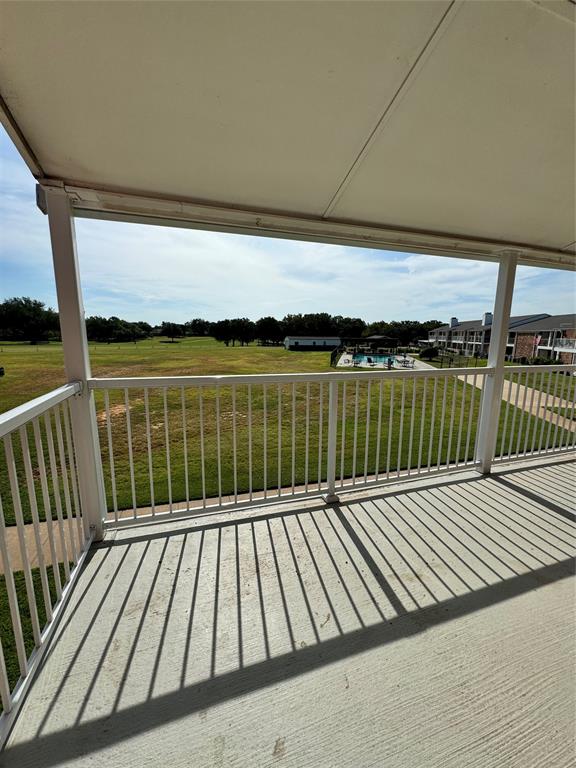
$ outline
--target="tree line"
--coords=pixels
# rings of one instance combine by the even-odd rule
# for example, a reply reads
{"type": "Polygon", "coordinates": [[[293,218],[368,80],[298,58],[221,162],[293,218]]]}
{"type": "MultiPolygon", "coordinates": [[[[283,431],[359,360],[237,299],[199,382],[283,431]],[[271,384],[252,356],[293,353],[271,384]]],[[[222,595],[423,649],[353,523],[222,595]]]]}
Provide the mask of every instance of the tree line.
{"type": "MultiPolygon", "coordinates": [[[[324,313],[289,314],[280,320],[271,316],[263,317],[256,321],[245,318],[224,319],[214,322],[197,317],[185,323],[163,322],[155,327],[144,321],[129,321],[116,317],[91,316],[86,318],[87,340],[106,343],[133,342],[154,336],[164,336],[174,341],[184,337],[210,336],[227,345],[244,345],[257,341],[263,345],[280,345],[286,336],[336,336],[342,338],[358,338],[373,335],[383,335],[395,340],[400,346],[407,346],[428,335],[428,331],[441,325],[442,321],[432,320],[424,322],[407,320],[401,321],[381,321],[367,323],[362,319],[324,313]]],[[[26,297],[13,297],[0,302],[0,340],[36,343],[59,339],[58,313],[40,301],[26,297]]]]}

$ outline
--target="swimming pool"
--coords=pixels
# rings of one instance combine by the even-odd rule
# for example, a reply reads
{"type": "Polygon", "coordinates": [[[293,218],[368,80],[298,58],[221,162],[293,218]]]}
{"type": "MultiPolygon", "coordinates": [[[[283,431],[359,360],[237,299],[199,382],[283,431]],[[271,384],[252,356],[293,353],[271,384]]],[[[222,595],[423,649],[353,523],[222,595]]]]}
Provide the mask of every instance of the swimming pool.
{"type": "Polygon", "coordinates": [[[388,367],[388,361],[390,361],[390,367],[394,367],[395,359],[394,355],[368,354],[370,355],[355,353],[352,358],[353,364],[356,365],[366,367],[371,367],[374,363],[379,367],[385,366],[388,367]]]}

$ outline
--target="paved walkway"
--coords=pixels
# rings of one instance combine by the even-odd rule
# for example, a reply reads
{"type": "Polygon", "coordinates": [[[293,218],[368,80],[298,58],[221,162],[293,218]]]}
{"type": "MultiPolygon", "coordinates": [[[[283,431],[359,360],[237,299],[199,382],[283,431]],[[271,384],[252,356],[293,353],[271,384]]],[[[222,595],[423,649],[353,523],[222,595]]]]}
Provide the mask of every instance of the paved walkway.
{"type": "MultiPolygon", "coordinates": [[[[572,432],[576,432],[576,420],[567,417],[563,414],[555,413],[552,409],[556,408],[571,409],[575,407],[573,402],[550,395],[546,396],[545,392],[505,379],[504,382],[502,400],[508,402],[525,411],[572,432]]],[[[479,376],[476,384],[477,388],[482,389],[485,377],[479,376]]],[[[466,381],[466,376],[460,376],[461,381],[466,381]]],[[[468,378],[468,384],[472,383],[468,378]]],[[[576,410],[573,415],[576,416],[576,410]]]]}

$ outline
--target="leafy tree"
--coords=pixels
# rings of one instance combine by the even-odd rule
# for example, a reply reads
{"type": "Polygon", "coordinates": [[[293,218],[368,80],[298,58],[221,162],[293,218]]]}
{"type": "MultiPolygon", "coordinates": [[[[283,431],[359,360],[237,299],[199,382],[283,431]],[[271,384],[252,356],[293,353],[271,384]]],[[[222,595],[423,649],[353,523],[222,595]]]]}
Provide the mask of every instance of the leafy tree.
{"type": "Polygon", "coordinates": [[[100,316],[90,316],[85,319],[87,336],[89,341],[108,342],[112,341],[112,330],[110,322],[107,318],[100,316]]]}
{"type": "Polygon", "coordinates": [[[86,327],[88,340],[93,341],[110,343],[115,342],[125,342],[130,341],[135,342],[139,339],[147,338],[151,335],[152,327],[147,323],[143,321],[131,322],[115,317],[107,318],[99,316],[91,316],[86,319],[86,327]]]}
{"type": "Polygon", "coordinates": [[[185,336],[206,336],[210,334],[211,322],[200,318],[196,318],[189,321],[184,324],[185,336]]]}
{"type": "Polygon", "coordinates": [[[383,335],[395,339],[400,346],[409,346],[414,344],[420,339],[428,338],[428,331],[441,325],[441,321],[429,321],[423,322],[408,320],[402,321],[380,321],[369,324],[366,329],[365,335],[383,335]]]}
{"type": "Polygon", "coordinates": [[[183,325],[171,322],[162,322],[161,329],[161,335],[169,337],[174,343],[175,338],[180,338],[184,336],[184,327],[183,325]]]}
{"type": "Polygon", "coordinates": [[[230,320],[231,329],[233,340],[233,346],[236,339],[242,346],[249,343],[254,340],[256,331],[254,323],[247,318],[237,318],[230,320]]]}
{"type": "Polygon", "coordinates": [[[335,316],[333,319],[337,329],[337,334],[342,338],[357,338],[362,336],[366,328],[366,324],[362,319],[349,317],[335,316]]]}
{"type": "Polygon", "coordinates": [[[268,316],[259,319],[255,325],[255,337],[259,340],[262,345],[275,344],[281,343],[285,335],[284,329],[282,323],[274,317],[268,316]]]}
{"type": "Polygon", "coordinates": [[[316,336],[329,335],[338,335],[338,325],[337,320],[327,313],[312,313],[304,315],[298,314],[294,315],[290,314],[285,316],[282,322],[283,327],[286,335],[316,336]]]}
{"type": "Polygon", "coordinates": [[[58,314],[50,308],[46,308],[43,302],[26,297],[13,297],[0,303],[0,337],[7,340],[36,342],[48,340],[49,336],[57,336],[59,332],[58,314]]]}
{"type": "Polygon", "coordinates": [[[231,327],[231,320],[222,320],[211,324],[210,329],[210,333],[218,342],[223,342],[227,347],[233,339],[233,335],[231,327]]]}

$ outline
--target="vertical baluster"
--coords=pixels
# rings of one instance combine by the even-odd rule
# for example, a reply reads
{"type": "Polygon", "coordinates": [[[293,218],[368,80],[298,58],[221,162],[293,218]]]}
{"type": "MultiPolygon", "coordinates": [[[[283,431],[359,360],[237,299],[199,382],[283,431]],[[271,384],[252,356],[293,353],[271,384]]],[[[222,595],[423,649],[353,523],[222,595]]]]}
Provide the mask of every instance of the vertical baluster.
{"type": "Polygon", "coordinates": [[[345,433],[346,429],[346,389],[347,385],[345,380],[342,385],[342,403],[341,426],[341,439],[340,472],[340,487],[344,487],[345,463],[345,451],[346,437],[345,433]]]}
{"type": "Polygon", "coordinates": [[[391,458],[392,438],[394,423],[394,399],[395,381],[393,377],[391,381],[390,400],[389,417],[387,441],[386,475],[386,479],[390,478],[391,458]]]}
{"type": "Polygon", "coordinates": [[[380,461],[381,439],[382,414],[383,404],[383,379],[381,378],[379,382],[379,392],[378,405],[377,426],[376,447],[375,460],[375,479],[378,480],[380,471],[380,461]]]}
{"type": "Polygon", "coordinates": [[[562,384],[558,402],[557,407],[558,413],[553,412],[551,413],[555,413],[555,423],[553,439],[552,444],[552,450],[556,449],[557,440],[559,424],[561,419],[561,413],[562,405],[564,401],[564,395],[566,380],[568,377],[563,373],[557,373],[557,376],[562,376],[562,384]]]}
{"type": "Polygon", "coordinates": [[[263,483],[264,499],[268,498],[267,497],[268,484],[267,479],[267,388],[266,384],[263,384],[263,483]]]}
{"type": "Polygon", "coordinates": [[[432,453],[434,437],[436,414],[437,390],[438,380],[435,376],[434,380],[432,404],[432,413],[429,437],[427,464],[427,472],[431,472],[432,453]]]}
{"type": "MultiPolygon", "coordinates": [[[[572,401],[571,405],[569,427],[573,424],[575,416],[576,400],[576,371],[571,371],[571,377],[573,381],[573,386],[572,401]]],[[[566,449],[573,448],[576,440],[576,428],[572,431],[568,430],[567,432],[566,445],[566,449]]]]}
{"type": "Polygon", "coordinates": [[[131,488],[133,514],[133,518],[136,519],[137,515],[137,508],[135,484],[134,464],[133,455],[131,416],[131,409],[129,399],[129,392],[128,388],[124,388],[124,396],[126,417],[127,433],[127,439],[129,463],[130,484],[131,488]]]}
{"type": "Polygon", "coordinates": [[[526,409],[527,398],[528,392],[528,381],[529,373],[525,371],[524,376],[524,389],[522,399],[521,411],[520,415],[518,431],[516,443],[516,456],[520,456],[520,447],[523,434],[526,409]]]}
{"type": "Polygon", "coordinates": [[[0,699],[4,713],[10,712],[12,705],[10,693],[10,689],[7,672],[5,661],[4,651],[2,643],[0,638],[0,699]]]}
{"type": "Polygon", "coordinates": [[[173,513],[172,483],[171,458],[169,428],[169,419],[167,397],[167,388],[163,386],[163,402],[164,420],[165,442],[166,465],[169,506],[169,512],[173,513]]]}
{"type": "MultiPolygon", "coordinates": [[[[473,377],[468,416],[468,424],[466,436],[465,459],[465,464],[469,464],[469,451],[474,409],[474,404],[477,387],[477,379],[478,375],[475,373],[473,377]]],[[[471,461],[474,462],[474,454],[471,461]]]]}
{"type": "Polygon", "coordinates": [[[371,398],[371,380],[369,379],[367,383],[367,398],[366,417],[365,440],[364,467],[363,479],[365,484],[367,482],[368,470],[369,443],[370,427],[371,398]]]}
{"type": "Polygon", "coordinates": [[[216,425],[217,459],[217,471],[218,495],[219,505],[222,505],[222,478],[221,455],[221,436],[220,413],[220,389],[218,384],[216,387],[216,394],[215,398],[216,402],[216,425]]]}
{"type": "Polygon", "coordinates": [[[412,391],[411,412],[409,434],[408,460],[407,465],[407,475],[410,477],[412,465],[412,455],[413,443],[414,427],[416,404],[416,380],[415,377],[412,381],[412,391]]]}
{"type": "Polygon", "coordinates": [[[398,477],[400,476],[403,440],[404,420],[405,406],[406,384],[406,379],[402,377],[401,407],[400,414],[400,424],[398,442],[397,462],[396,475],[398,477]]]}
{"type": "Polygon", "coordinates": [[[553,373],[551,372],[547,372],[548,379],[547,383],[546,390],[543,407],[543,412],[541,416],[541,425],[538,444],[538,454],[540,454],[542,450],[543,444],[543,438],[546,426],[549,424],[545,418],[548,411],[548,406],[551,386],[553,373]]]}
{"type": "Polygon", "coordinates": [[[291,468],[291,477],[292,493],[295,494],[295,476],[296,454],[296,393],[295,384],[293,381],[292,386],[292,432],[291,457],[292,461],[291,468]]]}
{"type": "Polygon", "coordinates": [[[327,503],[333,503],[339,500],[336,494],[336,460],[337,442],[339,385],[337,381],[330,381],[329,386],[328,419],[327,453],[326,466],[326,494],[324,498],[327,503]]]}
{"type": "Polygon", "coordinates": [[[204,423],[204,415],[203,392],[202,386],[198,388],[199,407],[199,421],[200,443],[200,451],[201,477],[202,499],[202,507],[206,508],[206,482],[205,459],[204,423]]]}
{"type": "Polygon", "coordinates": [[[73,513],[70,492],[68,472],[65,453],[61,420],[60,419],[60,409],[58,405],[53,408],[56,428],[57,443],[64,494],[66,513],[68,524],[68,533],[70,541],[73,562],[76,563],[79,555],[74,530],[73,513]]]}
{"type": "Polygon", "coordinates": [[[50,498],[41,433],[38,419],[34,419],[33,424],[34,437],[40,478],[44,511],[54,577],[57,599],[61,599],[62,591],[61,579],[55,543],[55,536],[51,508],[50,498]]]}
{"type": "Polygon", "coordinates": [[[41,635],[34,587],[28,555],[18,479],[13,450],[11,435],[9,433],[4,439],[4,446],[10,487],[17,530],[19,546],[24,575],[27,598],[35,646],[39,648],[41,641],[41,635]]]}
{"type": "Polygon", "coordinates": [[[442,461],[442,456],[444,432],[446,409],[448,379],[447,375],[444,379],[444,386],[442,399],[441,414],[438,444],[437,468],[439,471],[442,461]]]}
{"type": "Polygon", "coordinates": [[[19,434],[25,473],[26,483],[32,521],[39,570],[40,574],[43,597],[47,621],[51,621],[52,617],[52,603],[49,588],[46,566],[44,557],[43,546],[40,533],[40,526],[36,493],[28,439],[27,426],[20,427],[19,434]]]}
{"type": "Polygon", "coordinates": [[[356,380],[355,389],[354,423],[353,436],[353,449],[352,472],[352,485],[356,485],[356,473],[357,451],[358,422],[359,406],[359,380],[356,380]]]}
{"type": "Polygon", "coordinates": [[[571,389],[573,384],[572,379],[572,373],[568,373],[564,375],[567,380],[567,389],[564,400],[565,404],[562,417],[562,423],[560,429],[560,439],[557,448],[559,451],[563,449],[566,437],[568,433],[567,430],[571,423],[569,418],[570,408],[570,403],[572,403],[571,396],[571,389]]]}
{"type": "Polygon", "coordinates": [[[453,438],[453,432],[455,417],[456,398],[458,389],[458,377],[453,375],[450,378],[452,382],[452,386],[453,390],[452,395],[451,411],[449,427],[449,431],[446,461],[446,468],[449,468],[451,460],[451,453],[453,438]]]}
{"type": "Polygon", "coordinates": [[[253,464],[252,449],[253,451],[252,442],[252,385],[248,384],[247,390],[248,408],[248,472],[249,494],[249,500],[252,501],[253,497],[253,464]]]}
{"type": "Polygon", "coordinates": [[[61,500],[56,459],[50,412],[44,413],[44,420],[48,446],[50,471],[57,516],[60,543],[65,573],[65,579],[68,580],[70,576],[69,560],[70,560],[64,529],[63,512],[61,500]]]}
{"type": "Polygon", "coordinates": [[[534,422],[532,432],[532,437],[530,453],[534,455],[536,444],[536,440],[538,432],[538,428],[540,423],[540,410],[543,390],[544,388],[544,371],[541,371],[538,387],[538,394],[536,407],[536,411],[534,415],[534,422]]]}
{"type": "MultiPolygon", "coordinates": [[[[523,448],[522,452],[525,457],[527,454],[527,449],[531,428],[531,421],[534,417],[533,415],[534,403],[536,388],[535,390],[536,378],[536,373],[533,373],[531,379],[531,393],[527,416],[527,423],[523,448]]],[[[527,377],[527,382],[529,381],[530,375],[528,372],[527,377]]]]}
{"type": "Polygon", "coordinates": [[[323,384],[319,383],[319,420],[318,443],[318,470],[317,481],[318,490],[321,490],[322,478],[322,466],[323,432],[323,384]]]}
{"type": "Polygon", "coordinates": [[[310,383],[307,381],[306,388],[306,400],[305,423],[305,468],[304,472],[305,478],[305,492],[308,493],[309,477],[309,443],[310,421],[310,383]]]}
{"type": "Polygon", "coordinates": [[[573,374],[573,372],[569,372],[568,376],[568,391],[566,397],[567,406],[566,406],[562,428],[563,429],[562,436],[559,447],[565,449],[569,447],[569,439],[571,434],[570,427],[573,421],[576,395],[576,379],[573,374]],[[570,389],[572,386],[572,394],[570,394],[570,389]],[[568,405],[569,402],[572,405],[568,405]]]}
{"type": "Polygon", "coordinates": [[[423,383],[423,390],[421,414],[420,424],[417,469],[417,473],[420,474],[421,470],[423,446],[424,434],[424,429],[426,413],[427,389],[428,378],[424,378],[423,383]]]}
{"type": "Polygon", "coordinates": [[[62,403],[62,411],[64,419],[64,432],[69,466],[73,500],[75,513],[79,553],[84,549],[84,536],[82,522],[82,511],[80,506],[74,445],[71,433],[69,413],[69,403],[62,403]]]}
{"type": "MultiPolygon", "coordinates": [[[[546,441],[545,452],[548,452],[550,449],[550,440],[553,420],[549,419],[553,416],[553,410],[549,412],[547,406],[545,413],[547,413],[549,418],[548,422],[546,437],[546,441]]],[[[559,373],[557,372],[549,374],[555,376],[555,381],[552,399],[552,403],[551,408],[553,409],[555,406],[557,398],[558,385],[559,379],[559,373]]]]}
{"type": "MultiPolygon", "coordinates": [[[[513,372],[508,375],[505,374],[503,385],[503,396],[506,389],[506,383],[507,385],[507,390],[505,411],[500,444],[500,459],[503,460],[505,456],[505,448],[511,399],[512,399],[513,372]]],[[[486,387],[486,378],[484,378],[483,387],[486,387]]],[[[480,422],[480,414],[479,416],[478,422],[480,422]]]]}
{"type": "Polygon", "coordinates": [[[184,475],[184,479],[186,499],[186,509],[189,510],[190,506],[189,470],[188,463],[187,438],[187,420],[186,397],[185,388],[181,386],[181,399],[182,421],[183,449],[184,475]]]}
{"type": "Polygon", "coordinates": [[[114,459],[110,411],[109,398],[109,394],[108,390],[104,390],[104,395],[106,419],[107,438],[109,458],[111,484],[114,515],[115,522],[118,522],[118,508],[114,459]]]}
{"type": "MultiPolygon", "coordinates": [[[[468,389],[468,374],[464,374],[462,385],[462,391],[459,418],[456,453],[455,466],[458,467],[460,463],[460,454],[462,438],[464,414],[466,397],[468,389]]],[[[456,380],[454,386],[458,386],[456,380]]]]}
{"type": "Polygon", "coordinates": [[[5,521],[1,495],[0,497],[0,555],[2,562],[4,577],[10,612],[12,630],[14,637],[20,672],[21,676],[25,677],[28,671],[28,663],[23,634],[18,600],[10,557],[7,542],[5,521]]]}
{"type": "Polygon", "coordinates": [[[238,500],[238,482],[237,459],[237,435],[236,412],[236,385],[232,385],[232,427],[233,449],[233,477],[234,501],[236,504],[238,500]]]}
{"type": "Polygon", "coordinates": [[[518,414],[518,406],[520,391],[520,375],[516,373],[516,382],[515,380],[516,390],[514,400],[514,407],[509,436],[507,458],[510,459],[512,452],[512,448],[514,437],[517,414],[518,414]]]}
{"type": "Polygon", "coordinates": [[[281,385],[278,383],[277,390],[277,429],[278,433],[277,452],[277,460],[278,464],[277,469],[277,482],[278,486],[276,495],[281,496],[282,478],[282,396],[281,385]]]}
{"type": "MultiPolygon", "coordinates": [[[[146,436],[147,454],[151,508],[152,516],[155,516],[155,500],[154,477],[154,473],[152,455],[152,444],[150,419],[149,396],[148,388],[144,388],[144,395],[145,417],[146,436]]],[[[110,439],[110,451],[111,449],[111,437],[110,439]]]]}

